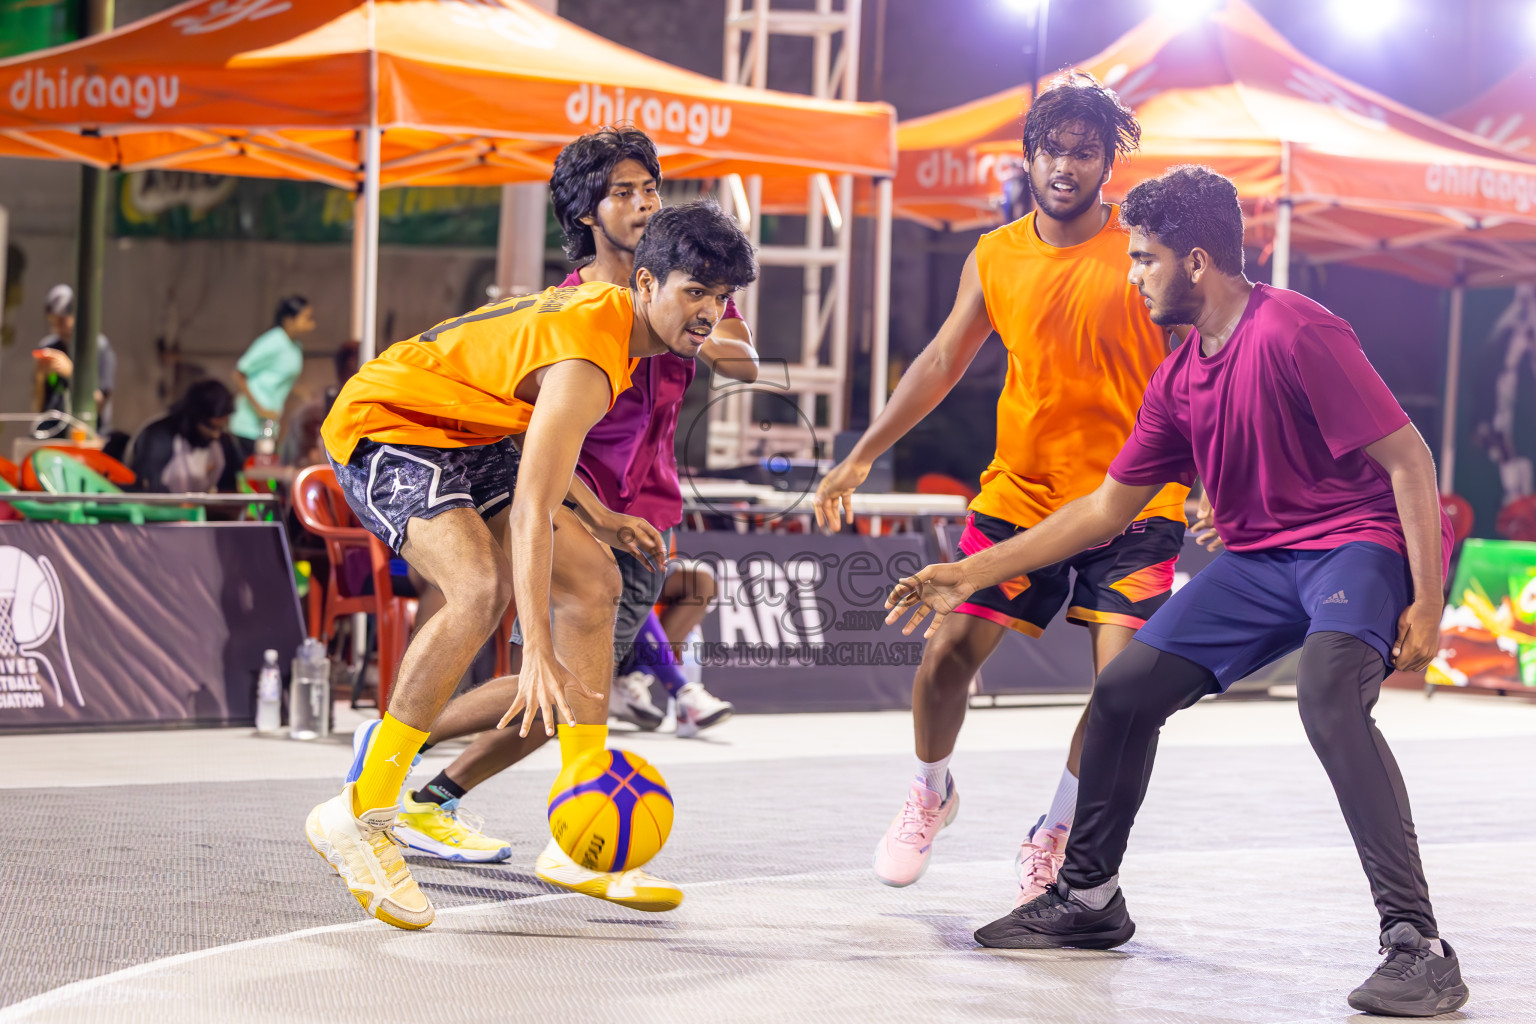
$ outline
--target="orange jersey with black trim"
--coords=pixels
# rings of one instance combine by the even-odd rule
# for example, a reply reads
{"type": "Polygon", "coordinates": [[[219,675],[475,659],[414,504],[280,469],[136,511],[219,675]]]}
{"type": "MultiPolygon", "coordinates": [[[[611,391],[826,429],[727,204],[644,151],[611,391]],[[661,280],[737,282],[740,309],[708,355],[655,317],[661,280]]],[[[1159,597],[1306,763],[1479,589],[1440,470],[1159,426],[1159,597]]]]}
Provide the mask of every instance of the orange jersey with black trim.
{"type": "MultiPolygon", "coordinates": [[[[1141,296],[1128,281],[1129,261],[1117,205],[1099,234],[1080,245],[1058,248],[1041,241],[1035,226],[1036,212],[981,237],[976,248],[977,266],[990,322],[1009,351],[1007,372],[997,409],[997,449],[970,509],[1025,527],[1032,527],[1065,504],[1096,489],[1132,431],[1147,383],[1169,350],[1166,332],[1152,322],[1141,296]]],[[[1157,494],[1137,518],[1165,517],[1183,522],[1187,487],[1171,484],[1157,494]]]]}
{"type": "Polygon", "coordinates": [[[630,383],[629,343],[635,313],[630,289],[596,281],[577,287],[551,287],[538,294],[509,297],[438,325],[412,339],[396,343],[362,366],[341,390],[321,429],[326,449],[338,463],[347,463],[360,439],[454,449],[485,444],[526,431],[534,406],[513,396],[528,374],[564,360],[583,359],[600,367],[610,380],[609,406],[630,383]]]}

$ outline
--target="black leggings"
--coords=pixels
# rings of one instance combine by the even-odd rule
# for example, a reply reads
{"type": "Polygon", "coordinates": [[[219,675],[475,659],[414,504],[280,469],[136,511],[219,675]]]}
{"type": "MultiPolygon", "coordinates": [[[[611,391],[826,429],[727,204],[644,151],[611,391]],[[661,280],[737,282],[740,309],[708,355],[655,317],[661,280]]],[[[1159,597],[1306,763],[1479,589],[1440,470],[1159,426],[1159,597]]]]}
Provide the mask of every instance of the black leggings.
{"type": "MultiPolygon", "coordinates": [[[[1396,762],[1370,715],[1387,670],[1378,651],[1347,633],[1319,632],[1306,637],[1298,677],[1299,711],[1309,739],[1331,781],[1370,884],[1384,930],[1399,922],[1411,923],[1426,939],[1438,936],[1424,878],[1407,794],[1396,762]]],[[[1150,778],[1160,728],[1172,712],[1189,706],[1218,687],[1212,672],[1194,663],[1135,640],[1102,671],[1094,687],[1083,749],[1076,816],[1061,876],[1074,889],[1100,886],[1118,873],[1132,826],[1150,778]]]]}

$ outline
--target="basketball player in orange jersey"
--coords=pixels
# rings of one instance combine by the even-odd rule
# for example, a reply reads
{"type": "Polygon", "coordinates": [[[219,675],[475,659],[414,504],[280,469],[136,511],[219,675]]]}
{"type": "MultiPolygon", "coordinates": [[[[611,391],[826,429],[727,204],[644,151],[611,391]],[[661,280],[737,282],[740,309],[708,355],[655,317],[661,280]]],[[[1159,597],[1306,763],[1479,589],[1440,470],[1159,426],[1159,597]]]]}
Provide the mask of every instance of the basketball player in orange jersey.
{"type": "MultiPolygon", "coordinates": [[[[982,237],[966,261],[953,310],[939,332],[906,372],[886,407],[845,459],[823,478],[816,497],[816,517],[827,529],[852,516],[850,495],[866,479],[872,462],[932,411],[957,382],[994,329],[1009,351],[1008,371],[997,409],[997,450],[981,481],[956,557],[971,555],[1032,527],[1069,501],[1094,490],[1132,429],[1147,381],[1169,350],[1169,341],[1127,279],[1126,243],[1116,207],[1101,201],[1115,158],[1136,148],[1141,127],[1112,91],[1087,74],[1074,72],[1056,79],[1027,112],[1023,142],[1036,211],[982,237]]],[[[887,885],[906,886],[922,876],[937,833],[956,816],[959,800],[948,766],[966,710],[970,682],[1008,630],[1038,637],[1065,601],[1068,621],[1087,626],[1096,674],[1126,646],[1136,629],[1168,599],[1185,528],[1185,487],[1171,485],[1156,495],[1124,535],[1059,564],[971,595],[928,644],[913,683],[917,770],[904,805],[875,849],[874,874],[887,885]]],[[[1034,899],[1056,880],[1075,811],[1085,708],[1052,804],[1020,846],[1018,903],[1034,899]]]]}
{"type": "Polygon", "coordinates": [[[305,834],[369,914],[400,928],[421,928],[433,921],[434,909],[411,877],[393,832],[401,789],[414,758],[471,660],[492,633],[514,591],[525,634],[522,670],[501,727],[522,713],[521,735],[542,715],[545,735],[553,734],[558,709],[563,762],[604,747],[619,573],[606,547],[622,540],[593,535],[564,504],[586,435],[629,385],[635,359],[668,351],[691,358],[710,335],[732,293],[756,278],[754,249],[737,225],[711,203],[695,201],[654,215],[637,247],[628,286],[594,282],[504,299],[400,342],[363,365],[342,390],[321,429],[327,454],[350,507],[362,523],[443,594],[444,606],[415,634],[405,653],[387,709],[355,779],[309,814],[305,834]],[[559,587],[556,576],[578,571],[590,581],[587,590],[559,587]]]}

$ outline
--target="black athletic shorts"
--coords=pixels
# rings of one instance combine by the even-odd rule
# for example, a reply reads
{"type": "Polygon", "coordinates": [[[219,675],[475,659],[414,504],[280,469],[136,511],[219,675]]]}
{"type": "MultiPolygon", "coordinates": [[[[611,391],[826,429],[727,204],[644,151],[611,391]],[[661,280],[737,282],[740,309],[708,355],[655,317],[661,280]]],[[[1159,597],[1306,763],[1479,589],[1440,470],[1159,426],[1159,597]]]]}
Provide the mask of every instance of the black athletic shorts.
{"type": "Polygon", "coordinates": [[[471,508],[488,520],[511,504],[520,455],[509,437],[487,445],[447,449],[407,444],[383,444],[366,438],[358,443],[348,463],[343,466],[327,455],[350,506],[364,526],[398,553],[405,540],[408,521],[413,518],[430,519],[452,508],[471,508]]]}
{"type": "MultiPolygon", "coordinates": [[[[1121,536],[1054,565],[977,592],[955,611],[987,619],[1034,638],[1040,635],[1070,595],[1066,618],[1078,624],[1107,623],[1139,628],[1170,597],[1175,565],[1187,529],[1184,523],[1158,517],[1135,521],[1121,536]]],[[[972,511],[958,546],[957,559],[972,555],[1024,531],[1008,521],[972,511]]]]}

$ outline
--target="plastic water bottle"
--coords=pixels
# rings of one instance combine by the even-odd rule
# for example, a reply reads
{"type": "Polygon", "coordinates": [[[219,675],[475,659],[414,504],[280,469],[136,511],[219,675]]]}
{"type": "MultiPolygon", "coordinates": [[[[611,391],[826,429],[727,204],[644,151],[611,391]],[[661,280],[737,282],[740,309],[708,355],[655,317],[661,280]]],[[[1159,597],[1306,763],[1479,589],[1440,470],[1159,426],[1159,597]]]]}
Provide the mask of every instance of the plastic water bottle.
{"type": "Polygon", "coordinates": [[[330,714],[329,663],[324,646],[312,636],[302,642],[293,663],[290,690],[290,737],[296,740],[314,740],[328,735],[330,714]]]}
{"type": "Polygon", "coordinates": [[[257,699],[256,728],[259,733],[275,734],[281,731],[281,678],[277,650],[269,649],[264,652],[264,662],[259,675],[257,699]]]}
{"type": "Polygon", "coordinates": [[[267,454],[275,451],[276,445],[277,424],[272,418],[266,418],[261,421],[257,447],[258,452],[264,448],[267,454]]]}

